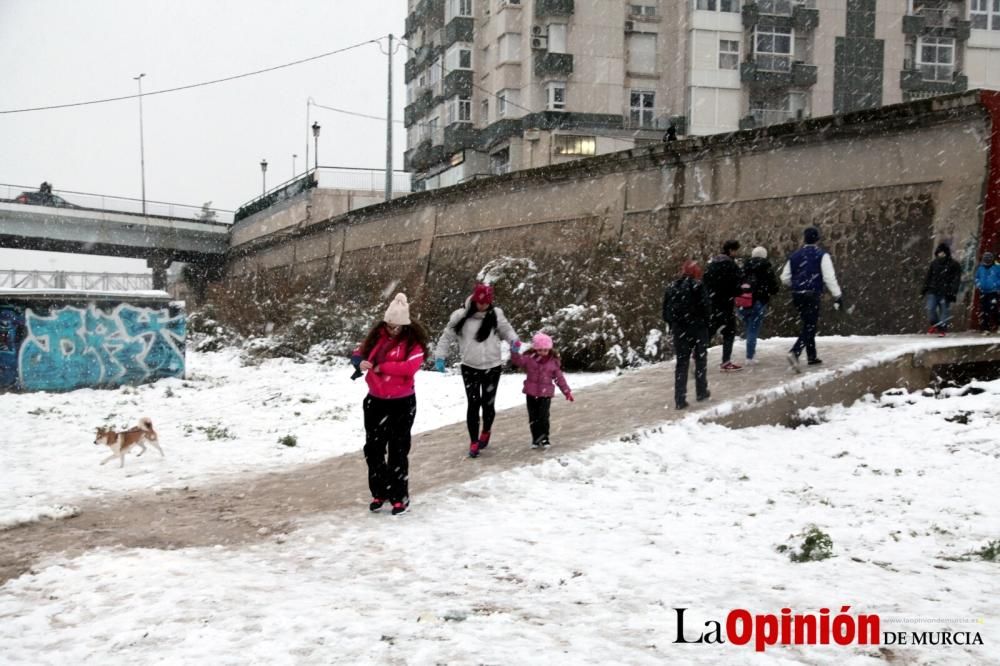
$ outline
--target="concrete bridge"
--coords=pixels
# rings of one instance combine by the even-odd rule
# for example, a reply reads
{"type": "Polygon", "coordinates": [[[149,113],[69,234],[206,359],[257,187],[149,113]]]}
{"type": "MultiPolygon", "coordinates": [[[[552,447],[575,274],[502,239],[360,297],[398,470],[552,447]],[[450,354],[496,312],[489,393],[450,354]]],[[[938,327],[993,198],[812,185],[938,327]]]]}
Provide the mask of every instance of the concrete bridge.
{"type": "Polygon", "coordinates": [[[166,285],[166,270],[172,262],[200,262],[223,257],[228,247],[229,225],[223,223],[86,208],[60,208],[0,201],[0,247],[6,248],[91,254],[130,258],[144,258],[153,271],[154,288],[163,289],[166,285]]]}

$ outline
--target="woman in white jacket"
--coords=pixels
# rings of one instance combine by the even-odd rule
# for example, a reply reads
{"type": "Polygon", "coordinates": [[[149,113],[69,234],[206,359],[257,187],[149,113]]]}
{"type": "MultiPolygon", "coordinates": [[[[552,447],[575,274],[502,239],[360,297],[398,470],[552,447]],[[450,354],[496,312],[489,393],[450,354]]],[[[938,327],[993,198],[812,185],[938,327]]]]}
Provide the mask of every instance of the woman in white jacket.
{"type": "Polygon", "coordinates": [[[452,343],[457,341],[461,357],[461,370],[468,402],[467,423],[470,436],[469,456],[474,458],[489,444],[490,432],[495,415],[494,403],[501,371],[501,339],[507,341],[515,351],[520,345],[517,335],[500,308],[493,306],[494,292],[490,285],[480,283],[475,286],[472,296],[466,300],[465,306],[453,312],[435,348],[435,368],[443,373],[445,369],[445,359],[452,343]],[[482,431],[480,431],[480,410],[482,414],[482,431]]]}

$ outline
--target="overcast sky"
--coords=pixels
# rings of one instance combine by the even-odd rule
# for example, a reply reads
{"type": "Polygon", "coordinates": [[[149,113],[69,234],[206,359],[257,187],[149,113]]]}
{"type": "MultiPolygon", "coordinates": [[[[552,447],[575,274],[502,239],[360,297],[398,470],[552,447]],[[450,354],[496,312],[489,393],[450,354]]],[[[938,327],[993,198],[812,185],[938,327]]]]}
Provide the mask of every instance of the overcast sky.
{"type": "MultiPolygon", "coordinates": [[[[406,0],[49,0],[0,0],[0,60],[3,64],[0,111],[131,95],[138,91],[133,77],[144,72],[143,93],[236,75],[287,63],[404,31],[406,0]]],[[[268,159],[268,188],[292,177],[292,154],[297,154],[296,171],[303,170],[307,139],[306,102],[309,97],[319,104],[382,117],[386,115],[387,38],[374,44],[281,70],[210,86],[143,98],[146,199],[234,209],[261,193],[261,158],[268,159]]],[[[65,109],[0,114],[0,183],[36,188],[46,179],[57,189],[140,198],[141,194],[138,101],[132,99],[65,109]]],[[[321,165],[384,168],[386,123],[312,107],[311,120],[322,124],[319,149],[321,165]]],[[[0,268],[82,270],[95,261],[78,255],[0,250],[0,268]]],[[[394,118],[401,121],[405,95],[403,72],[406,50],[400,47],[393,58],[394,118]]],[[[143,271],[144,261],[97,258],[97,270],[143,271]]],[[[394,124],[394,168],[401,169],[406,136],[401,122],[394,124]]]]}

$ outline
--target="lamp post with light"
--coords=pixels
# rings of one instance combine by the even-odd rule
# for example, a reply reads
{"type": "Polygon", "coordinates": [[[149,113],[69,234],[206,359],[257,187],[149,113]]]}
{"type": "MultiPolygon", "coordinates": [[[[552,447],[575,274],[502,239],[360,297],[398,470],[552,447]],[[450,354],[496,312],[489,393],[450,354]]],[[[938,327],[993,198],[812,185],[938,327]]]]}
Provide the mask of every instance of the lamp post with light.
{"type": "Polygon", "coordinates": [[[312,130],[314,139],[314,154],[315,156],[314,169],[318,171],[318,139],[320,135],[321,127],[318,122],[314,122],[312,126],[312,130]]]}
{"type": "Polygon", "coordinates": [[[292,164],[293,170],[292,175],[293,181],[295,178],[297,173],[296,170],[296,164],[297,154],[293,154],[292,157],[292,164]]]}
{"type": "Polygon", "coordinates": [[[268,164],[265,158],[260,163],[262,174],[262,197],[266,192],[266,173],[268,164]]]}

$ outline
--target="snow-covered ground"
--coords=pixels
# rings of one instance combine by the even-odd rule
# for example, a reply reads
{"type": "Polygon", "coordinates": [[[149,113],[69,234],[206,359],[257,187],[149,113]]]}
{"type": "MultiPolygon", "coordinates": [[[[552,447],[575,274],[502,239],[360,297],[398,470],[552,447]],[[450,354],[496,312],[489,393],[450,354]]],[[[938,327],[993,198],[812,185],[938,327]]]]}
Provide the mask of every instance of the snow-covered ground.
{"type": "MultiPolygon", "coordinates": [[[[0,588],[0,663],[179,663],[358,664],[807,663],[811,664],[1000,663],[1000,569],[972,554],[1000,537],[998,512],[1000,381],[976,385],[977,395],[888,395],[818,412],[818,425],[790,430],[774,427],[732,430],[687,419],[627,441],[606,442],[574,455],[551,453],[548,461],[415,497],[413,511],[402,516],[345,512],[314,518],[289,535],[241,548],[97,550],[72,559],[52,558],[0,588]],[[978,631],[985,645],[969,647],[771,647],[759,654],[751,646],[675,645],[676,608],[687,608],[686,632],[692,641],[709,619],[724,622],[729,609],[778,614],[783,607],[806,615],[843,607],[883,617],[883,631],[978,631]],[[795,564],[780,547],[799,548],[804,530],[814,525],[831,537],[833,558],[795,564]],[[909,618],[914,623],[889,625],[888,617],[909,618]]],[[[348,368],[273,362],[241,369],[230,354],[190,355],[191,380],[167,380],[131,391],[0,396],[3,419],[3,510],[68,503],[83,496],[210,482],[225,476],[306,462],[360,448],[361,426],[357,408],[365,386],[348,381],[348,368]],[[134,421],[141,403],[162,432],[168,459],[128,457],[124,470],[94,467],[105,452],[86,440],[95,412],[134,421]],[[228,429],[234,439],[208,439],[205,423],[228,429]],[[296,434],[299,446],[287,449],[276,442],[284,434],[296,434]]],[[[464,399],[457,377],[422,373],[417,380],[430,399],[419,403],[417,430],[463,419],[464,399]]],[[[504,377],[500,406],[520,404],[519,380],[504,377]]],[[[569,378],[573,388],[611,376],[569,378]]]]}

